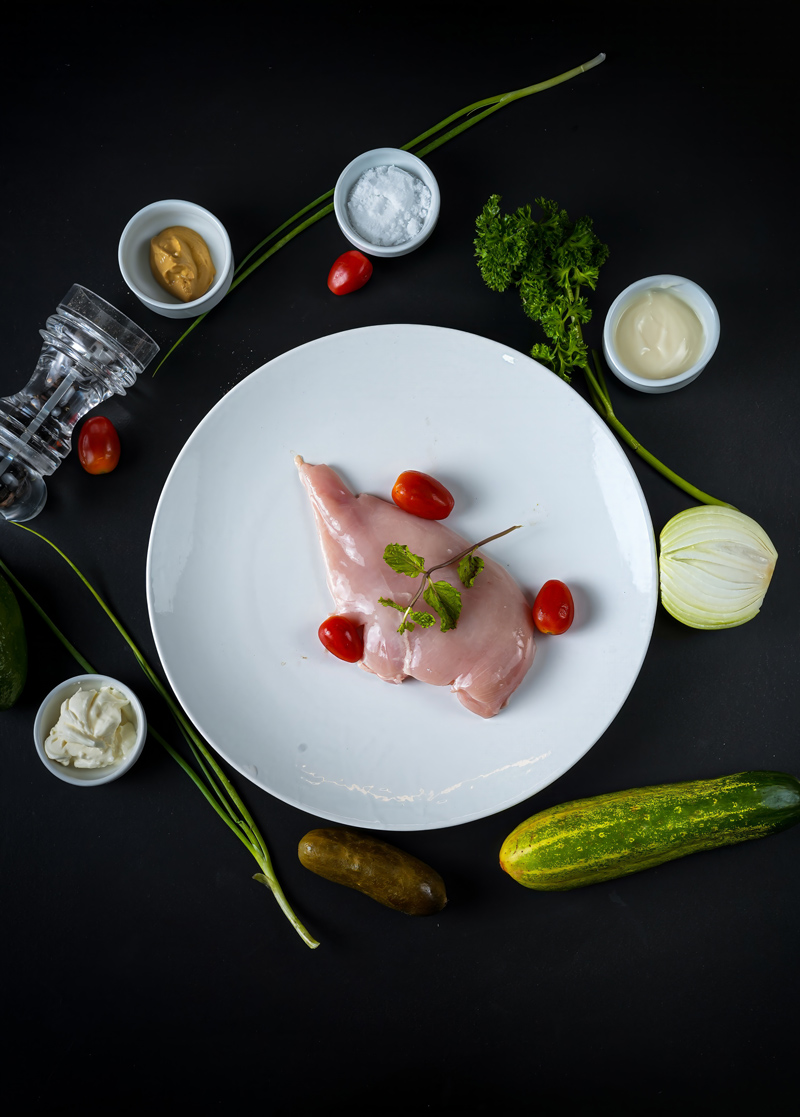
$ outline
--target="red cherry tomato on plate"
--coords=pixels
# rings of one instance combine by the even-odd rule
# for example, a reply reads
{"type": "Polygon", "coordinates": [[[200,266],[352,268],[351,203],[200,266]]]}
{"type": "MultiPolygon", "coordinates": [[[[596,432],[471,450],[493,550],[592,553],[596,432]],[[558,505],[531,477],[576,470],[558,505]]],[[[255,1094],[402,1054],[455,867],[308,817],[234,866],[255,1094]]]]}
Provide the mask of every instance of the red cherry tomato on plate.
{"type": "Polygon", "coordinates": [[[347,662],[356,662],[363,657],[363,627],[344,616],[334,615],[327,618],[320,626],[318,632],[319,638],[325,648],[338,658],[347,662]]]}
{"type": "Polygon", "coordinates": [[[361,288],[367,283],[373,273],[373,266],[369,259],[359,251],[352,250],[344,253],[335,261],[329,273],[327,284],[331,292],[337,295],[345,295],[361,288]]]}
{"type": "Polygon", "coordinates": [[[120,456],[120,442],[117,432],[110,420],[101,416],[95,416],[85,422],[80,433],[78,443],[78,455],[82,466],[90,474],[104,474],[111,471],[117,466],[120,456]]]}
{"type": "Polygon", "coordinates": [[[555,635],[562,634],[571,626],[574,618],[574,605],[572,595],[569,589],[563,582],[556,580],[549,580],[541,588],[535,600],[533,608],[533,620],[536,628],[542,633],[555,635]]]}
{"type": "Polygon", "coordinates": [[[440,520],[446,518],[454,507],[454,498],[446,488],[432,476],[416,471],[405,471],[399,475],[392,490],[392,499],[402,509],[418,517],[433,520],[440,520]]]}

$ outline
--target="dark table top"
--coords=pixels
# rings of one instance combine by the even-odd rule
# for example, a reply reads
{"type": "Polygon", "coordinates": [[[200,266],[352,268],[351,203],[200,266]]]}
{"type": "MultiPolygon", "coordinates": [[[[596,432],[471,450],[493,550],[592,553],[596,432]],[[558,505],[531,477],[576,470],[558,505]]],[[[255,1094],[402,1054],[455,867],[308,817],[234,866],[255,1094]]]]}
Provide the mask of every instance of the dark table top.
{"type": "MultiPolygon", "coordinates": [[[[509,106],[429,155],[444,198],[438,229],[424,248],[392,263],[377,261],[375,278],[357,296],[335,299],[324,283],[332,260],[348,247],[331,215],[296,238],[222,302],[159,371],[101,408],[119,429],[124,456],[111,476],[89,477],[73,452],[48,482],[49,502],[32,525],[64,550],[108,601],[148,657],[157,663],[145,597],[145,560],[154,510],[173,461],[195,426],[232,386],[276,355],[326,334],[383,323],[420,323],[473,332],[525,353],[541,336],[514,296],[489,293],[473,261],[474,218],[492,192],[511,210],[544,194],[576,215],[589,214],[612,253],[601,275],[586,336],[597,347],[608,305],[629,281],[663,271],[689,276],[708,290],[719,309],[723,334],[712,364],[690,388],[663,396],[643,396],[613,381],[610,388],[620,421],[678,473],[756,518],[781,554],[761,615],[735,630],[703,633],[680,625],[659,606],[651,645],[629,699],[591,750],[558,781],[521,805],[462,826],[386,836],[442,872],[450,901],[440,916],[412,920],[310,874],[297,862],[296,843],[319,820],[233,775],[266,838],[287,895],[322,946],[310,952],[297,937],[266,890],[250,881],[256,865],[169,756],[152,739],[131,774],[89,795],[46,773],[32,746],[31,725],[42,696],[78,668],[26,603],[30,677],[17,706],[1,715],[4,1008],[17,1036],[10,1063],[31,1104],[110,1097],[122,1108],[154,1103],[218,1110],[249,1100],[288,1114],[325,1103],[378,1112],[490,1111],[537,1101],[571,1112],[658,1112],[700,1101],[788,1097],[794,1082],[798,829],[577,891],[547,894],[521,889],[496,866],[502,838],[529,813],[566,800],[631,787],[765,768],[797,773],[797,432],[795,202],[789,170],[795,85],[778,5],[768,4],[755,22],[741,5],[675,3],[651,21],[638,4],[483,12],[454,5],[376,15],[363,6],[324,16],[307,7],[262,23],[253,5],[232,5],[198,21],[179,8],[137,9],[121,31],[96,4],[46,19],[25,15],[5,38],[2,215],[4,357],[0,395],[19,390],[34,369],[43,322],[73,281],[87,285],[133,318],[167,350],[184,327],[144,310],[122,281],[115,252],[128,217],[156,198],[192,197],[225,221],[237,259],[299,208],[331,188],[345,162],[371,147],[403,144],[463,105],[555,76],[606,51],[606,62],[572,81],[509,106]]],[[[0,556],[87,659],[139,691],[155,724],[170,724],[123,642],[56,553],[34,536],[1,524],[0,556]]],[[[693,501],[626,449],[657,530],[693,501]]]]}

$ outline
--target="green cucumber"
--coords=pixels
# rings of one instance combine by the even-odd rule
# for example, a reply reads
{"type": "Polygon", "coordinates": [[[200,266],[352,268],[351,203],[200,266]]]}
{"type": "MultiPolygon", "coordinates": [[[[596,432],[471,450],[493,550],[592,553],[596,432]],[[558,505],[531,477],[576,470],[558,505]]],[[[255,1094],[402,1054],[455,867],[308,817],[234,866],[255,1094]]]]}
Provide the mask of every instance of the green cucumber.
{"type": "Polygon", "coordinates": [[[6,710],[15,704],[23,690],[27,675],[28,661],[27,644],[23,620],[19,605],[11,587],[0,572],[0,711],[6,710]]]}
{"type": "Polygon", "coordinates": [[[769,835],[800,823],[800,781],[788,774],[766,771],[749,771],[714,779],[637,788],[566,803],[549,808],[525,820],[505,839],[500,854],[500,867],[523,886],[539,890],[567,890],[627,875],[694,853],[769,835]]]}

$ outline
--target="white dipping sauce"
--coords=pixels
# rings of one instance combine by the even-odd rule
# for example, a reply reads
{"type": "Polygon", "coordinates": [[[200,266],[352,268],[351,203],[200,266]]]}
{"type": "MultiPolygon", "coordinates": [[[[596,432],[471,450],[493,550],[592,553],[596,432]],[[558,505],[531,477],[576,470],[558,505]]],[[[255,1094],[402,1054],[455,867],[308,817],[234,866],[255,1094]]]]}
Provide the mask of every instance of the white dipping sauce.
{"type": "Polygon", "coordinates": [[[131,751],[136,743],[137,731],[129,699],[126,694],[113,687],[106,686],[99,689],[79,689],[73,696],[62,703],[60,715],[44,744],[46,755],[59,764],[84,769],[107,767],[123,760],[131,751]]]}
{"type": "Polygon", "coordinates": [[[702,351],[704,339],[703,325],[694,310],[676,294],[665,288],[653,288],[642,293],[622,312],[615,330],[614,341],[620,361],[633,374],[650,379],[667,379],[685,372],[695,364],[702,351]]]}
{"type": "Polygon", "coordinates": [[[365,240],[377,246],[394,246],[404,243],[419,233],[428,217],[432,200],[431,191],[418,177],[394,165],[370,168],[359,177],[348,196],[347,213],[354,230],[365,240]]]}

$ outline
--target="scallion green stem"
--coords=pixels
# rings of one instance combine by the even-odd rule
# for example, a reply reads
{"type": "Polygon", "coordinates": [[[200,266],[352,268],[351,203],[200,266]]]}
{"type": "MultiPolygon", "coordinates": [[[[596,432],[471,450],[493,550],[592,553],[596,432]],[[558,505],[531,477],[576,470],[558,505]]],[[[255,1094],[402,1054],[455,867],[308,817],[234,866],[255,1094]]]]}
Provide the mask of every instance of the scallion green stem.
{"type": "MultiPolygon", "coordinates": [[[[601,52],[588,62],[545,81],[499,95],[477,101],[455,112],[401,147],[406,150],[422,158],[508,104],[563,83],[599,65],[607,57],[601,52]],[[425,141],[448,128],[445,133],[425,145],[425,141]],[[463,121],[455,127],[449,128],[457,119],[463,121]]],[[[331,189],[299,210],[269,234],[246,255],[236,268],[228,294],[268,259],[298,235],[334,210],[330,200],[335,192],[331,189]],[[246,268],[245,266],[262,248],[318,206],[323,207],[300,223],[246,268]]],[[[183,341],[202,321],[210,311],[197,317],[170,348],[153,371],[153,377],[183,341]]]]}
{"type": "Polygon", "coordinates": [[[231,290],[235,289],[239,284],[269,258],[302,232],[328,214],[333,211],[333,204],[329,203],[316,213],[309,217],[290,231],[259,257],[235,278],[231,285],[231,290]]]}
{"type": "MultiPolygon", "coordinates": [[[[175,749],[148,723],[148,730],[190,777],[220,817],[252,854],[262,871],[253,878],[269,887],[282,910],[305,943],[313,949],[319,945],[296,916],[288,902],[275,873],[266,844],[249,812],[229,779],[203,740],[199,736],[179,705],[150,666],[130,636],[105,602],[72,561],[51,541],[25,524],[14,524],[39,538],[53,548],[70,567],[91,593],[123,637],[149,681],[167,703],[211,789],[207,787],[175,749]],[[223,788],[231,802],[225,799],[223,788]],[[212,779],[209,768],[216,778],[212,779]]],[[[60,641],[87,673],[94,674],[95,670],[56,626],[38,603],[0,559],[0,567],[60,641]]]]}
{"type": "Polygon", "coordinates": [[[733,506],[704,492],[682,478],[643,447],[616,417],[602,370],[598,353],[593,349],[592,356],[595,367],[594,371],[587,365],[582,366],[592,404],[604,420],[624,442],[649,464],[671,482],[698,501],[705,504],[734,508],[733,506]]]}
{"type": "Polygon", "coordinates": [[[479,101],[460,110],[405,145],[402,150],[411,150],[430,136],[434,135],[453,121],[483,108],[484,110],[446,133],[420,150],[413,152],[421,158],[507,105],[515,101],[545,90],[569,80],[599,65],[606,57],[604,53],[600,53],[588,62],[543,82],[479,101]]]}
{"type": "MultiPolygon", "coordinates": [[[[274,230],[247,254],[234,270],[235,277],[242,271],[249,260],[265,245],[311,210],[332,198],[334,191],[331,189],[314,201],[302,209],[274,230]]],[[[327,206],[319,216],[323,216],[331,210],[327,206]]]]}

